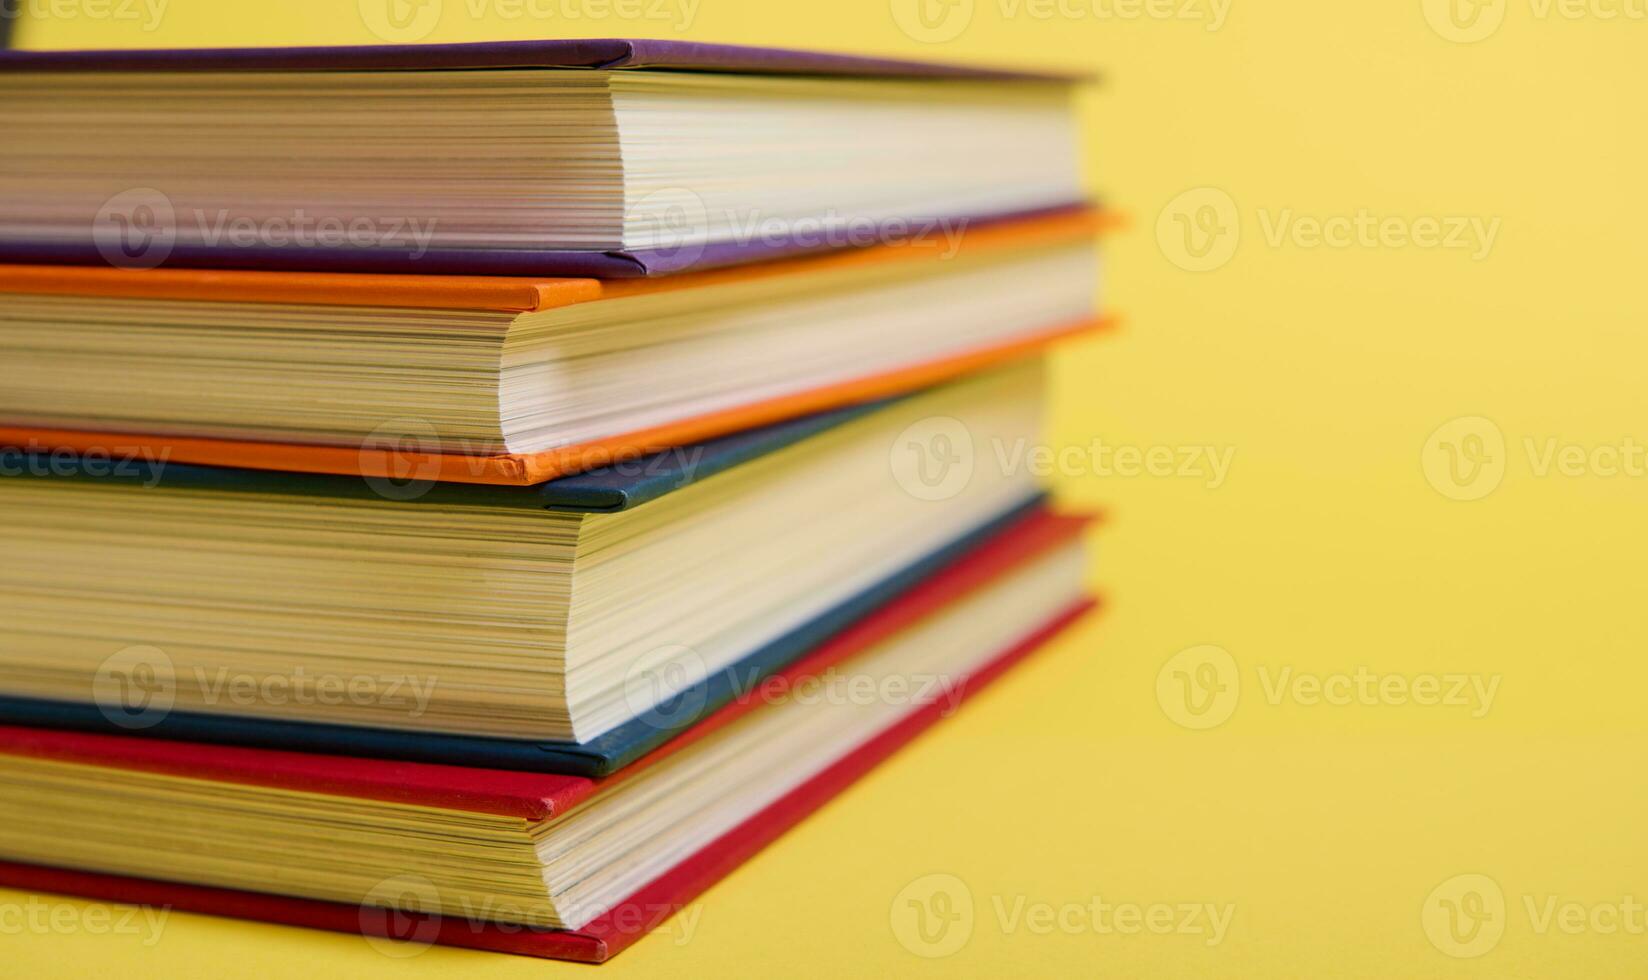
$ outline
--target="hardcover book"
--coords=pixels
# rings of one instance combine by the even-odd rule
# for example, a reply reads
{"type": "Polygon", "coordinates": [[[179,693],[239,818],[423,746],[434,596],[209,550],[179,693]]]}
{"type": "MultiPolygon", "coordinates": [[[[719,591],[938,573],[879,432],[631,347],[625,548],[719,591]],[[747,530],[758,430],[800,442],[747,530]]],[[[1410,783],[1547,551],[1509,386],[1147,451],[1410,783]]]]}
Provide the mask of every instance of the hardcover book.
{"type": "Polygon", "coordinates": [[[968,231],[952,249],[887,246],[655,281],[541,280],[457,277],[0,266],[0,353],[9,369],[0,393],[0,443],[212,465],[521,486],[813,412],[893,395],[1038,352],[1058,338],[1097,328],[1096,214],[1076,212],[968,231]]]}
{"type": "Polygon", "coordinates": [[[340,930],[422,944],[435,942],[571,959],[602,961],[690,904],[705,888],[1086,611],[1079,521],[1040,515],[711,715],[687,732],[617,775],[596,779],[333,757],[14,727],[0,729],[0,809],[9,829],[0,839],[0,884],[340,930]]]}
{"type": "Polygon", "coordinates": [[[1012,523],[1040,494],[1031,472],[994,464],[995,447],[1034,441],[1040,428],[1041,366],[1031,361],[885,404],[842,411],[542,487],[516,488],[391,483],[156,464],[87,468],[55,456],[17,457],[0,478],[0,500],[13,529],[0,579],[0,610],[8,637],[0,649],[0,718],[32,724],[88,726],[150,734],[541,770],[610,772],[729,698],[734,680],[779,667],[1012,523]],[[907,444],[929,419],[945,419],[974,455],[928,459],[926,444],[907,444]]]}
{"type": "Polygon", "coordinates": [[[0,74],[9,96],[1,105],[0,255],[18,261],[518,275],[651,276],[819,249],[934,235],[970,222],[1066,207],[1081,201],[1070,77],[778,50],[652,40],[550,40],[477,44],[147,51],[0,52],[0,74]]]}

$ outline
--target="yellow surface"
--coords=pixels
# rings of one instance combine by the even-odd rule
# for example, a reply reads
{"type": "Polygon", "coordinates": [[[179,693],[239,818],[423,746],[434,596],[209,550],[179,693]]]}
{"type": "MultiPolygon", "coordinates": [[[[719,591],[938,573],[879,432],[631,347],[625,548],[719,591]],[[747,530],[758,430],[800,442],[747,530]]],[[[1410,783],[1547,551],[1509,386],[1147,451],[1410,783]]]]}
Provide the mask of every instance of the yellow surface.
{"type": "MultiPolygon", "coordinates": [[[[1648,225],[1641,110],[1648,32],[1640,4],[1501,0],[1454,22],[1442,4],[1234,0],[1222,24],[1150,16],[1210,1],[953,0],[953,19],[915,20],[907,0],[701,0],[688,30],[623,14],[686,10],[674,4],[582,1],[535,7],[553,16],[509,18],[506,0],[448,0],[428,39],[651,35],[1103,68],[1110,83],[1087,101],[1097,188],[1137,220],[1113,246],[1113,300],[1131,319],[1125,335],[1073,349],[1061,360],[1060,444],[1234,449],[1227,478],[1102,474],[1070,457],[1066,499],[1111,510],[1097,577],[1112,607],[704,897],[695,931],[654,936],[602,969],[602,976],[852,976],[1459,977],[1648,975],[1641,906],[1648,898],[1642,737],[1648,622],[1642,611],[1645,491],[1643,227],[1648,225]],[[1100,933],[1086,911],[1095,897],[1113,905],[1234,904],[1227,935],[1100,933]],[[1307,219],[1357,217],[1402,219],[1369,243],[1314,248],[1307,219]],[[1400,243],[1433,233],[1425,218],[1498,228],[1489,254],[1400,243]],[[1400,704],[1397,695],[1447,699],[1456,673],[1494,693],[1490,707],[1400,704]],[[1311,677],[1322,678],[1351,704],[1309,704],[1311,677]],[[1357,702],[1356,670],[1367,668],[1373,704],[1357,702]],[[1635,476],[1612,465],[1608,447],[1627,451],[1635,476]]],[[[178,915],[158,931],[99,929],[80,903],[50,903],[64,927],[24,926],[25,897],[6,894],[0,920],[8,976],[571,977],[580,967],[444,949],[391,961],[361,939],[178,915]]],[[[28,46],[371,42],[355,0],[171,0],[153,32],[89,2],[23,25],[28,46]]]]}

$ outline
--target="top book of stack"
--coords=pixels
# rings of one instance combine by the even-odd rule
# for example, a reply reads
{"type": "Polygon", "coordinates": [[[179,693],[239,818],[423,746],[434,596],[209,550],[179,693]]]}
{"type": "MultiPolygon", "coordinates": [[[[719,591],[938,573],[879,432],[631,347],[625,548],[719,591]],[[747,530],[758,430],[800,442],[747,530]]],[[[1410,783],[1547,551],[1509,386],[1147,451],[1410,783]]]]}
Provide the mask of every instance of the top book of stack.
{"type": "Polygon", "coordinates": [[[1081,202],[1076,125],[1068,101],[1078,78],[757,48],[660,41],[560,40],[447,45],[75,52],[0,52],[0,72],[9,97],[1,103],[0,260],[13,262],[486,275],[637,277],[736,264],[834,247],[952,239],[969,225],[1070,208],[1081,202]]]}

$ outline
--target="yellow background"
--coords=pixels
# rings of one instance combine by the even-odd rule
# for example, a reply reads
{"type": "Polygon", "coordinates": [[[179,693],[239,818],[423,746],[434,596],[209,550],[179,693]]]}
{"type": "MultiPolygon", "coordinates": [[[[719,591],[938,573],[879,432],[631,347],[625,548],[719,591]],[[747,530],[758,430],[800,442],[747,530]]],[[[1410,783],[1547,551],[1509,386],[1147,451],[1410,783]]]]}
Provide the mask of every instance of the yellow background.
{"type": "MultiPolygon", "coordinates": [[[[1109,16],[1110,0],[1070,0],[1043,20],[1039,4],[977,0],[965,32],[928,44],[901,32],[887,0],[703,0],[687,32],[653,20],[470,19],[464,0],[451,0],[429,40],[646,35],[1099,69],[1107,82],[1083,98],[1094,187],[1135,220],[1110,246],[1110,302],[1129,319],[1124,333],[1059,356],[1059,443],[1234,449],[1228,480],[1070,473],[1060,479],[1065,500],[1109,511],[1095,572],[1110,607],[706,895],[691,942],[655,935],[601,969],[603,976],[1015,975],[1149,977],[1648,976],[1648,936],[1536,930],[1523,902],[1648,900],[1643,692],[1648,673],[1648,617],[1644,610],[1648,478],[1540,472],[1524,440],[1596,447],[1648,443],[1644,393],[1648,203],[1641,102],[1648,76],[1648,20],[1548,14],[1536,0],[1501,0],[1484,11],[1504,24],[1478,44],[1453,43],[1431,27],[1419,1],[1233,0],[1226,22],[1109,16]],[[1500,679],[1491,711],[1389,704],[1313,706],[1266,697],[1260,674],[1354,672],[1458,674],[1500,679]],[[1041,934],[1003,927],[994,909],[1027,903],[1234,903],[1234,924],[1220,945],[1187,935],[1041,934]],[[1502,223],[1490,255],[1414,247],[1306,247],[1265,234],[1283,217],[1355,215],[1403,219],[1469,217],[1502,223]],[[1420,913],[1433,887],[1463,873],[1491,876],[1505,895],[1504,938],[1480,959],[1453,959],[1427,940],[1420,913]],[[1240,670],[1241,701],[1224,725],[1202,732],[1178,726],[1157,698],[1157,673],[1177,652],[1203,644],[1227,649],[1240,670]],[[1428,482],[1422,456],[1433,431],[1459,417],[1486,417],[1504,434],[1503,485],[1479,502],[1454,501],[1428,482]],[[976,903],[972,934],[948,959],[918,958],[894,934],[894,896],[929,874],[955,875],[976,903]],[[1174,236],[1157,239],[1160,212],[1183,192],[1208,186],[1228,193],[1241,223],[1239,246],[1221,269],[1191,274],[1173,263],[1174,236]]],[[[7,934],[4,972],[10,976],[569,977],[583,967],[443,949],[391,961],[357,938],[178,914],[151,949],[126,936],[7,934]]],[[[355,0],[171,0],[158,27],[41,9],[19,31],[23,47],[372,43],[355,0]]]]}

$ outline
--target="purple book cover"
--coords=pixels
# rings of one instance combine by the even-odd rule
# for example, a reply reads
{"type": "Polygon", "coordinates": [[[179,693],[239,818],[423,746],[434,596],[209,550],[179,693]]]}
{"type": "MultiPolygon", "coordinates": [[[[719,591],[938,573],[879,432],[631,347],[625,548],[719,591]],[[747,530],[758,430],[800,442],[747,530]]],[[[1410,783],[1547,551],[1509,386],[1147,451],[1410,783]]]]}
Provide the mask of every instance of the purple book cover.
{"type": "Polygon", "coordinates": [[[562,39],[471,43],[301,47],[30,51],[0,51],[0,71],[139,71],[404,70],[530,68],[649,69],[731,72],[761,74],[994,79],[1008,81],[1076,82],[1083,76],[1057,73],[1007,70],[772,48],[647,39],[562,39]]]}
{"type": "MultiPolygon", "coordinates": [[[[563,40],[359,46],[62,51],[0,50],[0,76],[7,72],[433,70],[534,68],[639,69],[872,78],[987,80],[1036,84],[1076,84],[1088,76],[1047,72],[1019,71],[770,48],[645,39],[563,40]]],[[[772,259],[843,246],[796,235],[786,239],[695,244],[653,249],[577,250],[538,248],[428,248],[414,257],[401,251],[346,247],[264,246],[227,249],[198,243],[168,242],[159,262],[132,263],[134,267],[252,268],[342,272],[622,278],[656,276],[772,259]]],[[[128,263],[110,256],[107,241],[44,241],[24,237],[0,241],[0,262],[104,265],[128,263]]],[[[877,241],[950,233],[966,227],[1082,206],[1078,200],[1054,208],[1019,214],[904,216],[875,231],[877,241]]],[[[144,202],[138,201],[125,225],[142,231],[144,202]]]]}

